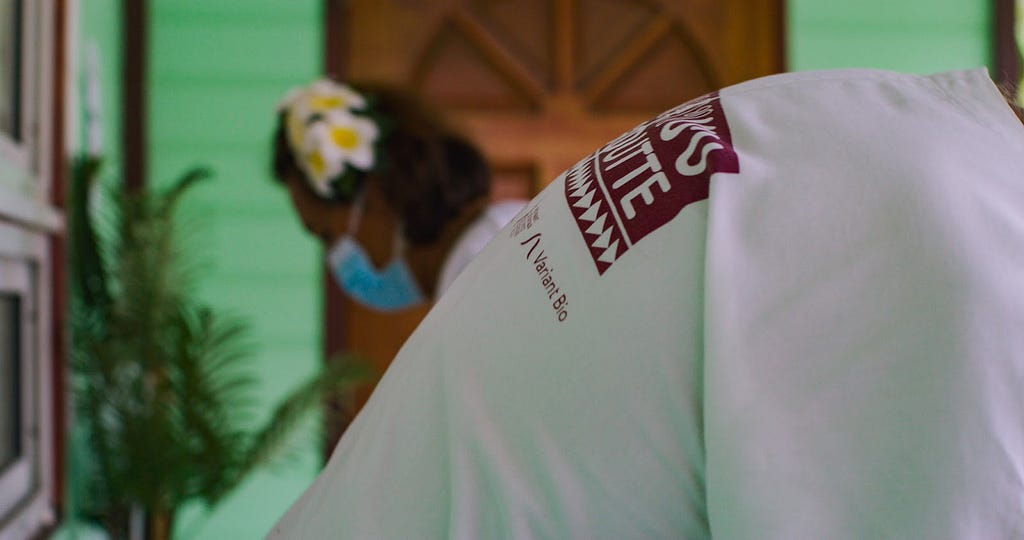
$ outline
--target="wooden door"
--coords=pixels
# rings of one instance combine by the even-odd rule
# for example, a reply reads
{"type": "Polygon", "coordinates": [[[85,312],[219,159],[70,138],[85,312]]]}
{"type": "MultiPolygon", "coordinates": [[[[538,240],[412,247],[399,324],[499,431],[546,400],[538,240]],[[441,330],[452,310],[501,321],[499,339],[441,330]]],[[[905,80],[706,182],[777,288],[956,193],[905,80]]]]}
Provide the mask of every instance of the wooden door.
{"type": "MultiPolygon", "coordinates": [[[[783,0],[354,0],[328,3],[327,52],[328,71],[345,79],[395,82],[415,88],[444,109],[484,150],[496,172],[495,198],[531,197],[563,171],[611,139],[661,111],[715,89],[783,69],[783,0]]],[[[415,310],[391,316],[373,313],[347,302],[333,288],[328,297],[328,349],[347,348],[371,356],[380,368],[385,367],[426,311],[415,310]]]]}

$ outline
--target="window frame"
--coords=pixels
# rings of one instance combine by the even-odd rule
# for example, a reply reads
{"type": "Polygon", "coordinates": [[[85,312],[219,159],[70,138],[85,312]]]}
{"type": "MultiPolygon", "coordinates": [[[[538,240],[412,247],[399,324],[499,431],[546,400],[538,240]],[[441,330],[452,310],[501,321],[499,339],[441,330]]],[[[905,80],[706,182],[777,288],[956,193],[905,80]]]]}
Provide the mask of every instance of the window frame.
{"type": "Polygon", "coordinates": [[[20,455],[8,465],[0,469],[0,524],[16,516],[18,509],[31,499],[35,492],[39,490],[41,477],[38,433],[39,429],[39,412],[38,393],[30,390],[39,387],[37,374],[39,362],[38,349],[38,337],[36,315],[38,311],[36,304],[38,288],[31,259],[0,256],[0,294],[16,296],[19,300],[19,345],[18,370],[21,388],[18,410],[20,418],[20,455]]]}
{"type": "Polygon", "coordinates": [[[0,132],[0,220],[19,222],[29,227],[54,233],[62,228],[60,213],[50,205],[48,195],[51,191],[51,137],[52,111],[46,105],[50,103],[53,94],[52,81],[52,68],[49,64],[54,52],[52,27],[54,0],[21,0],[20,61],[20,111],[18,115],[20,141],[0,132]]]}
{"type": "MultiPolygon", "coordinates": [[[[14,89],[16,93],[10,98],[17,103],[15,110],[15,118],[14,127],[20,138],[21,134],[20,115],[16,113],[20,110],[21,94],[22,89],[20,87],[22,81],[21,72],[22,65],[21,50],[22,44],[21,33],[24,26],[24,0],[9,0],[13,5],[13,17],[7,18],[10,22],[16,25],[12,33],[16,39],[14,44],[16,56],[13,74],[18,82],[18,87],[14,89]]],[[[10,135],[0,132],[6,139],[11,139],[10,135]]],[[[8,29],[0,29],[0,31],[5,31],[8,29]]]]}
{"type": "Polygon", "coordinates": [[[17,49],[21,56],[17,65],[18,69],[15,75],[18,79],[19,89],[16,106],[19,111],[16,115],[19,140],[13,138],[7,133],[0,131],[0,157],[12,164],[22,171],[31,170],[31,125],[32,119],[30,114],[34,108],[33,82],[38,53],[32,45],[33,30],[38,26],[36,22],[37,10],[33,8],[36,3],[23,0],[15,0],[17,8],[19,29],[16,33],[20,39],[17,49]]]}
{"type": "Polygon", "coordinates": [[[65,141],[53,135],[64,131],[56,124],[62,109],[54,98],[63,95],[63,89],[56,89],[58,62],[57,28],[64,25],[65,0],[20,0],[19,82],[17,139],[0,132],[0,291],[9,291],[21,296],[22,344],[19,394],[22,400],[22,456],[0,471],[0,540],[16,540],[38,537],[55,524],[58,495],[56,446],[64,426],[53,425],[63,360],[53,356],[61,347],[57,341],[55,299],[63,294],[54,276],[55,245],[59,245],[59,234],[63,228],[62,210],[55,205],[53,172],[59,171],[65,141]]]}
{"type": "Polygon", "coordinates": [[[17,294],[21,299],[20,355],[22,448],[20,457],[0,472],[0,540],[14,540],[32,537],[54,523],[56,514],[54,506],[53,479],[55,471],[53,457],[55,429],[47,423],[53,416],[52,345],[47,337],[52,331],[52,290],[48,285],[52,280],[47,236],[10,222],[0,221],[0,292],[17,294]]]}

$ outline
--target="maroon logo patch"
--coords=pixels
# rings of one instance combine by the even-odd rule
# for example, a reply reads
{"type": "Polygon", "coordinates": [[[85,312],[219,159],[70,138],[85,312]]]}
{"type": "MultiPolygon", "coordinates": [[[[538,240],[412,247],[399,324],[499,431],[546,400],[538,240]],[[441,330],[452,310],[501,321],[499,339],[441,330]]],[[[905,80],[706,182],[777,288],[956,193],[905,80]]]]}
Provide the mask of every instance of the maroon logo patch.
{"type": "Polygon", "coordinates": [[[674,218],[688,205],[708,198],[710,177],[714,173],[739,173],[739,161],[732,145],[728,124],[716,92],[676,107],[622,135],[568,171],[565,181],[566,199],[601,275],[633,245],[674,218]]]}

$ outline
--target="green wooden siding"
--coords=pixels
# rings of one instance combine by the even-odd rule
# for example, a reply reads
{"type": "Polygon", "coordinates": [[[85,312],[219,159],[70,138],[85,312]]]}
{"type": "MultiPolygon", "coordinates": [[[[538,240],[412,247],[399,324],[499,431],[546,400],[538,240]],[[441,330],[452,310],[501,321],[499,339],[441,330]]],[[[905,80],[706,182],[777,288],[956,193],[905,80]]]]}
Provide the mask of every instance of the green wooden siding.
{"type": "MultiPolygon", "coordinates": [[[[121,176],[121,158],[122,86],[121,79],[122,71],[121,2],[117,0],[87,0],[79,4],[78,40],[81,45],[78,49],[76,81],[77,99],[83,100],[86,81],[86,51],[89,44],[95,45],[99,64],[99,82],[101,94],[101,117],[103,133],[103,161],[102,178],[107,182],[119,181],[121,176]]],[[[81,148],[85,147],[84,103],[77,118],[79,131],[75,134],[74,141],[81,148]]]]}
{"type": "MultiPolygon", "coordinates": [[[[192,232],[191,247],[208,269],[202,277],[201,292],[211,304],[240,315],[251,323],[257,352],[253,367],[261,374],[260,395],[267,400],[254,424],[266,419],[272,403],[314,370],[320,358],[320,330],[318,272],[319,251],[291,213],[286,192],[271,181],[269,145],[276,102],[286,90],[317,75],[321,65],[321,0],[152,0],[150,4],[149,127],[149,180],[163,186],[191,165],[206,165],[216,173],[212,181],[190,193],[185,210],[192,232]]],[[[321,465],[312,425],[298,443],[296,455],[281,466],[258,473],[209,516],[199,507],[187,509],[177,520],[179,539],[261,538],[311,481],[321,465]]]]}
{"type": "Polygon", "coordinates": [[[989,65],[991,46],[991,0],[792,0],[787,3],[788,54],[789,68],[795,70],[859,67],[881,68],[918,73],[927,73],[989,65]]]}

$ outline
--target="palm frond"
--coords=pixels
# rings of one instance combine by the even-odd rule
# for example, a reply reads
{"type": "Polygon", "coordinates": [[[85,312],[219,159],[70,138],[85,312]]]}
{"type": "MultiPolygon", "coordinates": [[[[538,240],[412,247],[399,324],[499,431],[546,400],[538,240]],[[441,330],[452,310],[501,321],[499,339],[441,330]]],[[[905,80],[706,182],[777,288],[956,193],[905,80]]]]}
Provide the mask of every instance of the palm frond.
{"type": "MultiPolygon", "coordinates": [[[[188,500],[199,499],[213,507],[253,470],[279,456],[293,433],[328,394],[369,377],[366,364],[351,356],[329,365],[288,394],[261,428],[253,432],[249,419],[258,401],[250,361],[254,352],[245,321],[213,309],[197,298],[189,255],[182,246],[176,209],[187,192],[210,174],[198,167],[185,173],[166,192],[108,193],[101,212],[91,213],[87,204],[89,180],[76,176],[71,240],[75,274],[71,308],[73,385],[79,422],[86,433],[95,468],[87,484],[90,516],[107,523],[120,521],[133,506],[141,506],[149,512],[169,513],[188,500]]],[[[84,164],[78,173],[95,176],[95,165],[84,164]]]]}
{"type": "Polygon", "coordinates": [[[105,267],[101,258],[95,229],[89,215],[89,201],[102,161],[88,157],[76,160],[73,166],[71,203],[69,209],[71,223],[69,249],[69,259],[72,275],[73,298],[88,307],[91,313],[103,314],[109,306],[110,298],[105,267]]]}
{"type": "MultiPolygon", "coordinates": [[[[335,358],[287,395],[278,405],[262,428],[252,436],[251,441],[237,469],[233,471],[225,487],[229,490],[233,488],[255,468],[272,462],[283,448],[290,435],[306,416],[329,396],[347,389],[372,377],[372,371],[368,362],[359,356],[348,354],[335,358]]],[[[218,496],[209,501],[214,505],[218,500],[218,496]]]]}
{"type": "Polygon", "coordinates": [[[194,167],[182,175],[161,198],[156,213],[161,216],[169,218],[176,208],[182,196],[199,182],[211,177],[213,175],[212,171],[205,167],[194,167]]]}

